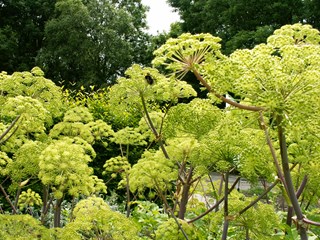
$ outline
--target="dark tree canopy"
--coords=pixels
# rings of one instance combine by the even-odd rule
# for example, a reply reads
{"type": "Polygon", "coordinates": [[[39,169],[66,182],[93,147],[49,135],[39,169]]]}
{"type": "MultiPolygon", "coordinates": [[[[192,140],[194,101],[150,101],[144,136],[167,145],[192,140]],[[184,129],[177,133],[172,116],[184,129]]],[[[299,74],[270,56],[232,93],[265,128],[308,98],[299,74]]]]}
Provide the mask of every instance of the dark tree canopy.
{"type": "Polygon", "coordinates": [[[61,83],[69,87],[73,85],[104,85],[112,83],[128,67],[133,63],[144,63],[148,61],[147,48],[149,37],[145,32],[146,26],[146,7],[142,5],[141,0],[106,0],[102,1],[94,0],[19,0],[15,1],[4,0],[0,2],[0,70],[10,73],[17,71],[26,71],[37,65],[44,69],[46,75],[57,83],[61,83]]]}
{"type": "Polygon", "coordinates": [[[146,27],[145,16],[145,8],[139,1],[99,1],[93,0],[87,1],[75,0],[77,1],[66,0],[57,2],[55,12],[54,18],[47,22],[45,30],[45,41],[44,46],[38,56],[38,63],[47,73],[47,75],[55,81],[63,81],[65,85],[71,84],[84,85],[96,85],[100,86],[112,84],[116,78],[123,73],[125,69],[135,62],[141,63],[143,60],[147,35],[142,31],[146,27]]]}
{"type": "Polygon", "coordinates": [[[252,47],[257,44],[265,41],[268,36],[272,34],[273,30],[285,24],[290,24],[310,19],[313,24],[316,20],[313,18],[320,13],[314,12],[314,8],[309,7],[310,18],[306,17],[306,5],[316,5],[315,1],[287,0],[282,1],[276,0],[267,1],[257,0],[199,0],[195,1],[183,0],[168,0],[169,4],[179,12],[182,20],[182,28],[184,32],[199,33],[204,32],[220,36],[223,40],[225,52],[230,53],[236,49],[241,48],[252,47]]]}
{"type": "Polygon", "coordinates": [[[35,66],[35,60],[38,50],[41,48],[45,23],[53,13],[56,0],[1,0],[0,3],[0,69],[8,72],[29,70],[35,66]]]}

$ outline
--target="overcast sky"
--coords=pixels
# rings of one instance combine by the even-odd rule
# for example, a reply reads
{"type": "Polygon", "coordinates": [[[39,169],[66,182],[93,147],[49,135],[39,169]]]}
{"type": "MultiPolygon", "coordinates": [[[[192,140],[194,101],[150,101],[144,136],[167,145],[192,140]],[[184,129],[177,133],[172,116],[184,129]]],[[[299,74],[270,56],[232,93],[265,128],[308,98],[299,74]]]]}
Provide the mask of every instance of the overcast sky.
{"type": "Polygon", "coordinates": [[[172,10],[166,2],[166,0],[142,0],[142,4],[149,6],[150,8],[149,12],[147,14],[147,19],[149,27],[149,33],[156,35],[158,30],[160,32],[164,31],[168,32],[170,28],[170,24],[179,20],[179,18],[178,13],[173,12],[172,10]]]}

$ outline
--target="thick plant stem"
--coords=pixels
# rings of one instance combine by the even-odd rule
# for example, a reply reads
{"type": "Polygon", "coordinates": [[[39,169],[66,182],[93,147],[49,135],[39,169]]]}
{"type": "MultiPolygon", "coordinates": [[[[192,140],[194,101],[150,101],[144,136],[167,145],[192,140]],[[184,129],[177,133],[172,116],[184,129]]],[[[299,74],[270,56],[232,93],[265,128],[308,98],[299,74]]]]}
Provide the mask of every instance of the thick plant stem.
{"type": "Polygon", "coordinates": [[[229,213],[228,208],[228,191],[229,193],[228,187],[229,177],[229,173],[228,170],[225,174],[225,180],[224,197],[224,221],[222,237],[222,238],[220,239],[225,240],[227,239],[229,223],[228,217],[229,213]]]}
{"type": "Polygon", "coordinates": [[[19,186],[17,191],[14,203],[14,207],[17,209],[19,198],[19,197],[21,193],[21,186],[19,186]]]}
{"type": "MultiPolygon", "coordinates": [[[[308,181],[307,175],[305,175],[296,193],[297,198],[298,200],[301,195],[307,183],[307,179],[308,181]]],[[[293,225],[292,224],[293,211],[293,207],[289,206],[288,208],[287,215],[286,224],[289,226],[293,225]]]]}
{"type": "MultiPolygon", "coordinates": [[[[129,175],[127,171],[125,172],[126,178],[126,193],[127,201],[126,199],[127,203],[125,204],[127,204],[126,209],[127,207],[126,212],[127,219],[130,215],[130,190],[129,179],[129,175]]],[[[127,145],[126,154],[126,158],[128,162],[129,156],[129,145],[127,145]]]]}
{"type": "Polygon", "coordinates": [[[48,187],[43,187],[43,206],[41,212],[41,223],[44,224],[45,222],[46,215],[49,207],[48,203],[49,201],[49,191],[48,187]]]}
{"type": "Polygon", "coordinates": [[[55,228],[59,228],[61,225],[61,206],[63,199],[61,198],[62,199],[57,199],[56,202],[54,212],[54,226],[55,228]]]}
{"type": "Polygon", "coordinates": [[[181,184],[183,184],[182,194],[181,198],[179,211],[178,216],[178,218],[183,220],[184,219],[187,206],[187,205],[189,198],[189,193],[191,185],[191,182],[193,174],[193,169],[191,166],[190,168],[187,175],[185,181],[181,184]]]}
{"type": "Polygon", "coordinates": [[[249,230],[250,229],[246,228],[246,240],[250,240],[249,230]]]}
{"type": "Polygon", "coordinates": [[[283,122],[282,121],[282,116],[278,115],[277,118],[278,135],[280,147],[280,151],[282,162],[282,167],[286,184],[289,197],[292,204],[292,206],[297,217],[297,224],[298,230],[301,240],[306,240],[308,239],[307,232],[305,225],[303,223],[304,218],[295,192],[291,176],[289,165],[289,161],[287,151],[286,138],[284,130],[282,126],[283,122]]]}

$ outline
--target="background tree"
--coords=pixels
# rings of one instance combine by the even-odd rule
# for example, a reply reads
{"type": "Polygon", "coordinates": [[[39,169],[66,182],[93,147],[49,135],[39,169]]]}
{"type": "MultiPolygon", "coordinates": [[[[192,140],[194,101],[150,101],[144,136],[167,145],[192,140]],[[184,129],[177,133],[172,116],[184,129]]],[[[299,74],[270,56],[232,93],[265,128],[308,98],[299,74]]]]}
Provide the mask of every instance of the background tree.
{"type": "Polygon", "coordinates": [[[37,65],[41,66],[47,76],[57,83],[63,81],[66,86],[71,87],[76,81],[80,85],[106,85],[111,83],[133,63],[148,63],[150,55],[146,54],[150,36],[145,32],[146,26],[146,7],[138,0],[109,0],[105,1],[89,0],[70,1],[66,0],[54,0],[46,1],[42,0],[32,1],[28,0],[14,1],[2,0],[0,4],[0,69],[6,71],[11,74],[15,71],[26,71],[37,65]]]}
{"type": "Polygon", "coordinates": [[[36,65],[35,60],[39,50],[42,46],[44,34],[44,29],[46,21],[53,15],[55,0],[38,0],[34,1],[28,0],[18,1],[2,0],[0,3],[0,69],[11,73],[15,71],[28,71],[36,65]]]}
{"type": "MultiPolygon", "coordinates": [[[[243,0],[239,1],[213,0],[187,1],[183,0],[168,0],[169,4],[177,10],[183,20],[181,24],[183,32],[200,33],[210,33],[223,39],[223,49],[226,53],[230,53],[239,48],[251,48],[255,45],[266,41],[266,38],[277,28],[285,24],[290,24],[305,20],[306,18],[302,9],[306,1],[296,0],[293,1],[289,0],[284,1],[274,0],[266,2],[261,0],[255,0],[249,1],[243,0]]],[[[309,15],[317,16],[317,11],[313,12],[314,9],[309,8],[309,15]]]]}
{"type": "Polygon", "coordinates": [[[147,36],[143,31],[146,27],[145,18],[145,7],[138,1],[95,1],[97,0],[86,1],[76,0],[78,1],[63,0],[56,3],[55,10],[55,17],[46,23],[45,32],[45,39],[44,46],[41,50],[38,56],[38,62],[44,69],[48,76],[56,82],[64,81],[63,84],[70,87],[72,84],[83,85],[93,85],[104,86],[112,84],[118,76],[122,74],[133,62],[142,63],[145,55],[147,36]]]}

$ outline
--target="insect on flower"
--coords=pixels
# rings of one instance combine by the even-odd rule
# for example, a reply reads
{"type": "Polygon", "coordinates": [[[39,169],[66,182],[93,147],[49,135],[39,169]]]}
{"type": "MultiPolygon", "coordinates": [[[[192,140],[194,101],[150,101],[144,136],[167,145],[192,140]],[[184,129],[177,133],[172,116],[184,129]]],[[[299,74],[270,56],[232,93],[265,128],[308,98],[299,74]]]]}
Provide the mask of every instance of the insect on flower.
{"type": "Polygon", "coordinates": [[[145,81],[146,80],[148,84],[152,85],[154,83],[154,79],[152,77],[148,72],[145,77],[145,81]]]}

